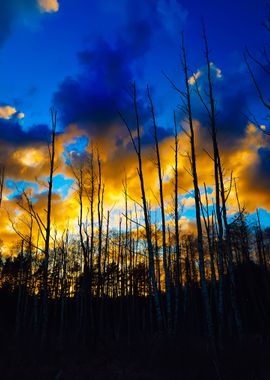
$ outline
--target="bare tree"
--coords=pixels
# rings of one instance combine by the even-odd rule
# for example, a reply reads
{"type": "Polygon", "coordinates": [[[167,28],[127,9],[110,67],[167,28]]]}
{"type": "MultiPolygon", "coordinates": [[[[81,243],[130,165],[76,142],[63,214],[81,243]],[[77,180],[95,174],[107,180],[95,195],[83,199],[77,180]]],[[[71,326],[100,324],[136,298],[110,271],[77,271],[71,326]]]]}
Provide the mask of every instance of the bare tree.
{"type": "Polygon", "coordinates": [[[165,208],[164,204],[163,183],[162,171],[160,153],[157,128],[155,112],[154,106],[148,85],[147,87],[147,93],[150,104],[151,110],[152,119],[154,131],[154,137],[156,157],[157,161],[156,163],[158,171],[159,189],[159,197],[161,213],[162,235],[163,264],[163,268],[165,276],[166,303],[167,305],[167,322],[168,328],[170,331],[172,322],[171,317],[171,289],[170,291],[171,286],[170,271],[168,265],[167,253],[166,234],[165,208]]]}
{"type": "Polygon", "coordinates": [[[180,237],[179,228],[179,212],[178,189],[179,185],[178,172],[178,165],[179,143],[178,133],[176,119],[176,114],[174,111],[174,134],[175,146],[174,144],[175,159],[174,174],[175,172],[174,185],[174,213],[175,235],[175,241],[176,263],[176,270],[175,293],[175,328],[177,328],[179,317],[180,295],[180,287],[182,287],[181,263],[180,237]]]}
{"type": "Polygon", "coordinates": [[[199,265],[200,279],[202,290],[202,294],[209,337],[212,339],[214,338],[214,332],[212,316],[209,300],[209,296],[205,274],[205,260],[204,255],[203,234],[201,218],[201,203],[199,185],[197,170],[197,166],[195,142],[195,134],[192,114],[191,91],[189,77],[189,71],[187,61],[186,51],[184,39],[184,35],[182,32],[181,58],[181,62],[184,74],[185,90],[183,91],[180,89],[168,78],[173,87],[180,95],[182,103],[181,109],[184,113],[189,128],[189,132],[183,129],[185,133],[188,137],[190,142],[190,148],[191,154],[188,155],[191,167],[191,173],[193,180],[194,195],[196,216],[197,236],[197,246],[199,257],[199,265]]]}
{"type": "Polygon", "coordinates": [[[44,340],[46,338],[48,321],[48,299],[47,301],[48,293],[48,273],[49,255],[50,247],[51,225],[51,215],[52,203],[53,181],[53,177],[55,169],[55,142],[56,136],[57,116],[57,112],[53,109],[51,109],[52,130],[51,135],[51,143],[48,147],[49,155],[49,163],[50,167],[49,171],[48,188],[46,216],[45,235],[44,257],[43,268],[43,297],[42,320],[42,336],[44,340]]]}
{"type": "Polygon", "coordinates": [[[216,105],[214,94],[212,74],[212,65],[210,59],[208,42],[205,25],[203,23],[203,37],[205,48],[205,56],[207,68],[207,78],[208,88],[206,92],[207,102],[203,97],[196,82],[197,93],[206,110],[210,123],[211,136],[213,149],[214,174],[215,182],[215,208],[218,227],[218,258],[219,280],[219,298],[218,307],[221,332],[223,329],[224,321],[224,283],[223,279],[224,273],[224,259],[228,259],[228,266],[230,281],[231,300],[236,326],[239,333],[242,331],[242,326],[236,298],[235,287],[235,279],[231,240],[230,227],[227,218],[227,210],[226,203],[232,184],[232,175],[231,177],[229,190],[226,192],[224,184],[224,177],[217,136],[216,105]],[[226,233],[225,246],[225,250],[223,249],[224,241],[224,228],[226,233]]]}
{"type": "Polygon", "coordinates": [[[0,165],[0,209],[2,204],[3,190],[5,178],[5,167],[4,165],[0,165]]]}
{"type": "Polygon", "coordinates": [[[133,146],[135,152],[137,156],[138,164],[137,172],[139,177],[141,190],[141,194],[143,205],[145,228],[147,244],[149,259],[149,272],[153,289],[155,303],[156,315],[159,328],[160,330],[162,327],[162,317],[159,296],[156,279],[155,272],[154,257],[154,253],[152,241],[152,237],[151,226],[149,218],[149,210],[147,202],[145,188],[143,172],[142,156],[141,147],[141,137],[139,117],[137,100],[137,96],[136,85],[134,81],[133,88],[133,102],[136,120],[136,132],[137,144],[136,142],[131,129],[124,117],[120,114],[121,117],[128,130],[133,146]]]}

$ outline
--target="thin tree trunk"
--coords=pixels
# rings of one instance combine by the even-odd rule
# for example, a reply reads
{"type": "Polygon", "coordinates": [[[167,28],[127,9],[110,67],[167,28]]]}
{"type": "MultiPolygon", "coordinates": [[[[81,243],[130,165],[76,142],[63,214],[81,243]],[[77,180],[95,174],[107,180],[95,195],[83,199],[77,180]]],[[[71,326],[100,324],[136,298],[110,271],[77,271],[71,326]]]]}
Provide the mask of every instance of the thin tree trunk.
{"type": "Polygon", "coordinates": [[[52,109],[51,111],[52,123],[52,132],[51,145],[49,148],[50,164],[50,168],[48,186],[47,208],[46,212],[47,212],[46,224],[45,237],[44,259],[43,266],[43,297],[42,320],[42,340],[44,341],[47,335],[48,319],[48,273],[49,255],[50,245],[51,223],[51,210],[52,200],[53,178],[55,162],[55,142],[56,132],[57,112],[52,109]]]}
{"type": "Polygon", "coordinates": [[[165,211],[163,189],[163,183],[161,163],[159,145],[157,130],[156,120],[154,107],[150,92],[149,87],[147,87],[148,98],[150,103],[154,132],[155,149],[156,153],[158,174],[159,186],[159,196],[161,213],[162,235],[162,240],[163,262],[163,267],[165,278],[166,305],[167,317],[167,327],[170,331],[172,326],[171,313],[171,286],[170,271],[168,267],[167,256],[166,232],[165,211]]]}
{"type": "Polygon", "coordinates": [[[202,294],[204,307],[209,337],[212,341],[214,338],[214,333],[213,324],[208,291],[205,275],[204,249],[203,244],[203,236],[201,220],[200,203],[201,205],[198,181],[196,158],[195,145],[195,137],[193,123],[191,103],[190,87],[188,74],[188,70],[186,56],[186,52],[184,44],[184,38],[182,35],[182,59],[183,67],[185,78],[185,86],[186,90],[185,94],[186,102],[186,108],[189,126],[190,133],[191,155],[191,164],[193,180],[194,191],[195,205],[196,215],[197,237],[197,245],[199,256],[199,265],[200,281],[202,290],[202,294]]]}
{"type": "Polygon", "coordinates": [[[152,242],[151,225],[149,221],[149,214],[147,202],[146,197],[145,187],[143,173],[143,168],[141,150],[141,144],[140,127],[137,100],[136,86],[134,82],[133,89],[133,98],[134,108],[136,120],[137,146],[130,128],[128,124],[122,116],[122,119],[126,126],[129,132],[132,143],[137,156],[138,162],[138,166],[137,170],[140,182],[141,192],[145,225],[146,237],[148,251],[149,261],[149,273],[153,290],[154,296],[156,314],[158,329],[161,329],[163,324],[159,296],[155,274],[154,257],[154,252],[152,242]]]}

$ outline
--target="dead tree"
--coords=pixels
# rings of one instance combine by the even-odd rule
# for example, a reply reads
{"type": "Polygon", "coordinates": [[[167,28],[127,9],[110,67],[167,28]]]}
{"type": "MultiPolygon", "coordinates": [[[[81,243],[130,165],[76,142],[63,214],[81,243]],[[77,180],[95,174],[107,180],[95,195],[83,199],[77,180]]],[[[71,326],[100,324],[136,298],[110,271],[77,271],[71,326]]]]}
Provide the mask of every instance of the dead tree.
{"type": "Polygon", "coordinates": [[[176,86],[169,78],[169,80],[173,87],[180,95],[182,103],[181,108],[185,116],[188,125],[189,131],[183,130],[188,137],[190,142],[190,149],[191,153],[188,156],[191,167],[191,173],[193,180],[194,195],[196,216],[197,238],[197,246],[199,257],[199,268],[201,288],[206,320],[209,338],[213,341],[214,333],[213,323],[206,278],[205,273],[205,265],[202,224],[201,219],[201,203],[199,185],[197,170],[197,166],[195,142],[195,134],[192,114],[191,93],[187,60],[186,51],[184,40],[184,36],[182,33],[181,62],[184,74],[185,90],[183,91],[176,86]]]}
{"type": "Polygon", "coordinates": [[[162,318],[159,295],[155,273],[154,256],[154,251],[152,241],[152,237],[151,226],[149,218],[149,211],[146,196],[144,180],[143,171],[142,157],[141,146],[141,137],[139,116],[137,100],[137,96],[136,85],[134,81],[133,88],[133,102],[136,120],[136,132],[137,144],[136,142],[131,129],[128,123],[120,113],[121,118],[128,130],[133,147],[135,152],[137,156],[138,165],[137,172],[139,177],[141,190],[141,195],[143,206],[144,219],[145,225],[145,229],[147,244],[149,260],[149,273],[154,296],[156,315],[159,330],[162,328],[162,318]]]}
{"type": "Polygon", "coordinates": [[[0,165],[0,209],[2,204],[3,191],[5,176],[5,167],[4,165],[0,165]]]}
{"type": "Polygon", "coordinates": [[[178,325],[179,316],[180,298],[180,288],[182,287],[181,264],[180,236],[179,231],[179,210],[178,189],[179,185],[178,172],[178,164],[179,142],[178,133],[176,119],[176,115],[174,111],[174,134],[175,146],[174,144],[175,159],[174,174],[175,172],[174,185],[174,215],[175,237],[175,242],[176,264],[176,269],[175,292],[175,313],[174,324],[176,329],[178,325]]]}
{"type": "Polygon", "coordinates": [[[103,208],[104,200],[104,185],[102,181],[102,170],[101,161],[98,152],[97,156],[98,170],[98,188],[97,192],[98,202],[97,206],[98,218],[98,276],[97,293],[97,297],[101,296],[100,295],[101,285],[101,275],[102,275],[101,271],[102,249],[102,242],[103,224],[103,220],[104,206],[103,208]]]}
{"type": "Polygon", "coordinates": [[[31,244],[31,246],[41,252],[44,256],[42,264],[42,291],[41,330],[41,337],[42,341],[46,340],[48,320],[48,272],[50,248],[51,232],[51,214],[52,204],[53,182],[53,177],[55,169],[55,142],[56,136],[57,114],[52,108],[51,111],[52,128],[51,135],[51,141],[48,146],[49,156],[49,170],[48,187],[46,215],[45,222],[43,219],[35,209],[31,195],[24,190],[22,192],[17,203],[20,208],[30,215],[32,224],[34,220],[38,229],[38,234],[40,234],[43,240],[44,244],[42,248],[37,245],[34,245],[31,238],[26,234],[22,234],[16,224],[9,215],[9,217],[12,227],[21,239],[25,241],[27,245],[31,244]]]}
{"type": "MultiPolygon", "coordinates": [[[[96,192],[96,188],[95,184],[96,180],[96,176],[94,168],[94,150],[93,146],[92,146],[90,154],[90,158],[88,164],[89,166],[87,171],[88,175],[88,181],[85,185],[84,188],[90,207],[90,247],[89,270],[90,276],[89,280],[89,284],[90,290],[89,288],[90,296],[92,293],[93,268],[94,258],[94,221],[95,223],[94,216],[95,196],[96,192]]],[[[87,233],[87,238],[89,241],[89,237],[87,233]]]]}
{"type": "Polygon", "coordinates": [[[156,163],[158,172],[159,190],[159,198],[161,213],[162,237],[163,264],[163,267],[165,278],[166,304],[167,308],[167,326],[170,331],[171,328],[172,321],[171,318],[171,285],[170,272],[168,264],[167,254],[166,233],[165,210],[164,202],[163,185],[162,171],[160,154],[158,136],[156,120],[154,105],[152,99],[149,88],[147,85],[147,93],[151,109],[152,121],[153,122],[155,147],[156,157],[157,162],[156,163]]]}
{"type": "Polygon", "coordinates": [[[76,183],[76,190],[78,198],[79,207],[79,211],[78,222],[80,242],[82,250],[83,256],[83,272],[85,277],[88,277],[89,273],[88,253],[88,247],[86,242],[85,235],[87,236],[87,227],[85,222],[84,224],[84,217],[83,213],[84,209],[84,204],[83,200],[84,194],[84,165],[85,163],[80,160],[76,163],[70,162],[70,166],[74,175],[76,183]]]}
{"type": "Polygon", "coordinates": [[[53,181],[53,177],[55,169],[55,140],[56,136],[57,116],[57,112],[51,108],[52,129],[51,138],[51,143],[48,147],[49,155],[49,165],[50,163],[48,186],[47,205],[46,214],[45,237],[44,255],[43,270],[43,298],[42,317],[42,338],[45,339],[47,334],[48,316],[48,273],[49,255],[50,247],[51,225],[51,213],[52,203],[53,181]]]}
{"type": "Polygon", "coordinates": [[[200,280],[202,289],[202,293],[208,329],[208,332],[210,339],[213,339],[214,334],[212,317],[206,280],[205,275],[205,261],[204,257],[203,236],[201,220],[200,199],[200,194],[197,171],[196,155],[195,144],[195,137],[192,114],[191,97],[190,85],[189,80],[187,60],[186,55],[186,51],[184,41],[184,37],[182,34],[182,64],[184,73],[185,81],[185,92],[184,97],[186,100],[184,105],[186,109],[186,112],[189,126],[190,136],[191,157],[190,158],[192,172],[194,191],[195,204],[196,214],[197,236],[197,245],[199,256],[199,264],[200,280]]]}
{"type": "MultiPolygon", "coordinates": [[[[228,259],[228,267],[230,282],[231,304],[237,330],[241,335],[242,329],[242,325],[239,310],[236,299],[234,265],[233,260],[230,227],[227,218],[227,213],[226,202],[230,189],[228,190],[227,195],[224,185],[224,177],[217,135],[216,106],[214,94],[212,74],[212,65],[210,59],[208,41],[205,26],[203,23],[203,37],[205,48],[205,57],[207,68],[207,82],[208,86],[206,94],[207,100],[204,99],[195,80],[196,83],[197,93],[206,111],[209,118],[213,151],[214,172],[215,186],[215,208],[218,227],[218,259],[219,281],[219,298],[218,307],[220,323],[220,332],[224,329],[225,316],[224,313],[224,282],[223,278],[224,274],[224,259],[228,259]],[[225,243],[224,240],[225,235],[226,236],[225,243]],[[225,244],[225,250],[223,247],[225,244]]],[[[232,179],[231,177],[230,186],[232,185],[232,179]]]]}
{"type": "Polygon", "coordinates": [[[214,239],[213,232],[212,234],[214,220],[213,219],[213,211],[211,216],[210,214],[209,207],[209,202],[206,184],[204,182],[205,202],[205,207],[201,202],[202,217],[203,215],[204,224],[206,232],[208,245],[208,248],[210,259],[211,279],[212,289],[215,295],[215,299],[217,302],[216,287],[216,279],[215,260],[214,239]]]}

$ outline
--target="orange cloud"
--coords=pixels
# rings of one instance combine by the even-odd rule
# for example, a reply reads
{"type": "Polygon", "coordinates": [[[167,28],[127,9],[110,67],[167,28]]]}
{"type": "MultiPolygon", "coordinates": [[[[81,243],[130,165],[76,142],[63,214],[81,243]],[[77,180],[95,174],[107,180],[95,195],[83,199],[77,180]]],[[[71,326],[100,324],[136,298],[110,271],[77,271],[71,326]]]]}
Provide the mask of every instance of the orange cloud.
{"type": "Polygon", "coordinates": [[[42,12],[47,12],[49,13],[58,12],[59,8],[59,4],[57,0],[38,0],[38,3],[40,8],[42,12]]]}
{"type": "MultiPolygon", "coordinates": [[[[105,185],[104,214],[113,207],[111,223],[115,228],[124,209],[123,180],[127,177],[128,192],[129,196],[128,203],[129,210],[134,210],[134,201],[141,203],[140,185],[137,172],[137,161],[136,156],[130,144],[128,135],[122,127],[117,125],[105,136],[98,136],[93,142],[98,149],[102,163],[102,179],[105,185]],[[122,133],[122,145],[117,144],[117,136],[122,133]]],[[[269,185],[269,177],[259,178],[261,159],[258,153],[258,149],[269,145],[268,138],[252,125],[248,125],[244,136],[240,138],[233,144],[224,146],[220,145],[221,157],[225,172],[225,184],[227,189],[231,170],[237,179],[239,198],[242,206],[245,206],[247,211],[252,212],[258,207],[263,207],[270,210],[270,204],[268,192],[269,185]]],[[[25,180],[35,182],[35,178],[48,175],[49,163],[47,145],[39,143],[35,146],[19,148],[14,151],[13,146],[3,145],[4,153],[8,158],[6,172],[7,178],[12,178],[16,180],[25,180]]],[[[76,234],[78,230],[77,220],[79,207],[75,185],[69,189],[67,198],[63,199],[59,193],[53,195],[52,229],[56,228],[60,232],[67,228],[68,222],[70,231],[76,234]]],[[[203,183],[212,188],[214,184],[213,171],[213,162],[203,149],[206,149],[211,156],[212,146],[207,128],[202,128],[199,122],[194,121],[199,182],[203,192],[203,183]]],[[[168,213],[172,212],[173,206],[174,184],[174,137],[169,137],[160,142],[160,150],[164,183],[165,206],[168,213]]],[[[146,193],[152,210],[158,209],[159,197],[159,190],[155,153],[152,145],[148,145],[143,148],[143,165],[146,193]]],[[[16,203],[16,199],[8,200],[9,190],[5,190],[1,215],[0,237],[7,244],[12,245],[18,238],[10,226],[10,222],[6,216],[5,209],[9,209],[21,230],[26,228],[21,220],[23,216],[27,219],[27,213],[21,211],[16,203]]],[[[65,178],[74,178],[71,168],[66,165],[63,155],[66,145],[75,142],[77,137],[87,134],[86,130],[81,130],[75,125],[70,125],[64,134],[57,136],[56,143],[56,174],[62,173],[65,178]]],[[[190,163],[187,154],[190,149],[189,137],[182,132],[179,136],[179,194],[185,194],[193,189],[193,182],[190,173],[190,163]]],[[[39,184],[38,194],[33,194],[36,200],[35,209],[45,221],[46,198],[46,185],[39,184]]],[[[181,222],[181,229],[183,233],[189,230],[194,231],[194,222],[182,215],[181,222]]],[[[228,202],[229,209],[234,213],[237,209],[235,193],[233,187],[228,202]]],[[[184,200],[184,210],[192,207],[194,199],[190,196],[184,200]]],[[[84,195],[84,217],[89,207],[89,200],[84,195]]],[[[209,198],[210,204],[214,196],[213,192],[209,198]]],[[[86,163],[85,174],[89,168],[86,163]]],[[[139,215],[141,209],[137,204],[139,215]]]]}
{"type": "Polygon", "coordinates": [[[8,120],[9,119],[17,112],[15,108],[8,105],[6,106],[4,106],[0,107],[0,118],[8,120]]]}

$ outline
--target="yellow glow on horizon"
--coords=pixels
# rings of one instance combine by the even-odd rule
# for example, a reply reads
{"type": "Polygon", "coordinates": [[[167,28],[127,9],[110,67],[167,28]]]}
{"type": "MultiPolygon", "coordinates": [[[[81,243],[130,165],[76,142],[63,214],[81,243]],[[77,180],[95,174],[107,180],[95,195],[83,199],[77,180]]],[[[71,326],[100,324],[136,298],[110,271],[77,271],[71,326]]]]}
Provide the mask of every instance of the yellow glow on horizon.
{"type": "MultiPolygon", "coordinates": [[[[113,129],[111,139],[103,136],[96,138],[95,145],[99,150],[102,163],[102,182],[105,186],[104,199],[104,217],[106,218],[107,210],[112,210],[111,214],[110,227],[118,228],[119,218],[125,210],[125,204],[123,183],[127,177],[128,201],[128,210],[134,212],[135,203],[137,211],[140,215],[141,192],[137,169],[138,165],[135,153],[124,145],[117,147],[112,142],[115,131],[113,129]]],[[[221,146],[221,157],[225,172],[225,188],[229,187],[230,172],[233,171],[233,177],[237,178],[238,195],[241,205],[245,206],[248,212],[253,212],[258,207],[270,209],[268,191],[258,178],[258,170],[260,163],[258,149],[265,145],[265,136],[254,124],[247,124],[245,135],[232,144],[221,146]]],[[[7,178],[33,182],[37,178],[48,175],[49,165],[49,158],[47,146],[45,142],[35,146],[19,148],[14,152],[10,147],[6,147],[6,154],[9,158],[6,174],[7,178]]],[[[69,189],[67,197],[63,199],[60,192],[53,194],[53,201],[52,220],[59,234],[68,228],[76,234],[78,230],[79,203],[75,184],[69,189]]],[[[211,141],[206,129],[201,127],[199,121],[194,121],[196,140],[197,163],[199,186],[203,188],[204,181],[208,187],[214,187],[212,159],[203,151],[204,147],[211,155],[212,149],[211,141]]],[[[160,141],[160,151],[162,170],[164,200],[167,214],[171,213],[173,205],[174,189],[174,135],[160,141]]],[[[143,153],[143,171],[146,196],[152,211],[159,207],[159,187],[155,153],[151,145],[144,147],[143,153]]],[[[15,232],[10,228],[5,228],[11,223],[4,210],[8,208],[18,223],[20,231],[26,228],[19,220],[29,216],[25,213],[18,217],[19,208],[16,203],[18,199],[9,199],[8,195],[11,190],[4,188],[1,216],[0,238],[5,241],[6,245],[12,246],[16,238],[15,232]]],[[[193,188],[193,184],[188,156],[190,145],[188,138],[182,131],[179,135],[178,177],[179,183],[179,195],[188,194],[193,188]]],[[[73,178],[73,173],[62,158],[65,146],[86,132],[73,125],[68,128],[65,133],[58,136],[56,142],[57,173],[61,174],[66,178],[73,178]]],[[[47,197],[46,186],[41,187],[40,181],[38,194],[33,194],[35,201],[34,207],[44,221],[46,217],[47,197]]],[[[195,231],[195,223],[182,215],[180,222],[182,232],[195,231]]],[[[238,209],[233,188],[227,202],[231,211],[238,209]]],[[[184,211],[194,207],[194,201],[191,195],[183,199],[184,211]]],[[[84,218],[89,210],[89,198],[83,196],[84,218]]],[[[97,199],[95,199],[95,223],[97,220],[97,199]]],[[[89,176],[87,162],[84,168],[85,175],[89,176]]],[[[94,186],[97,198],[97,181],[94,186]]],[[[209,198],[209,202],[214,196],[214,191],[209,198]]],[[[97,175],[97,166],[94,167],[95,175],[97,175]]]]}

